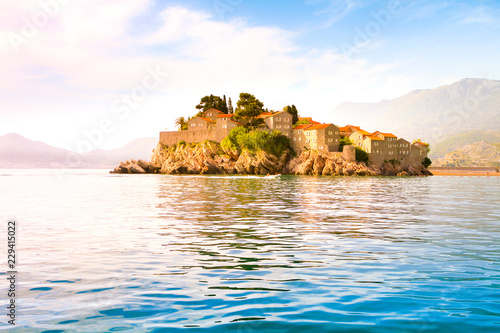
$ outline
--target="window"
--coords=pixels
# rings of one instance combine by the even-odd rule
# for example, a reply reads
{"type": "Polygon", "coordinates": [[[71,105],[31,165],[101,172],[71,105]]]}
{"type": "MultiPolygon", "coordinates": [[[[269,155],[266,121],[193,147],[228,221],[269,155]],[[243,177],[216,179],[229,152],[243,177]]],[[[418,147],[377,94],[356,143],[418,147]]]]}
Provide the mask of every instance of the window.
{"type": "Polygon", "coordinates": [[[193,127],[197,125],[195,123],[191,123],[192,128],[193,127]]]}
{"type": "Polygon", "coordinates": [[[316,143],[316,138],[313,138],[313,142],[316,143]]]}
{"type": "Polygon", "coordinates": [[[301,141],[301,137],[300,138],[299,136],[298,141],[301,141]]]}
{"type": "Polygon", "coordinates": [[[328,131],[328,134],[331,135],[333,134],[333,131],[328,131]]]}
{"type": "Polygon", "coordinates": [[[298,134],[301,134],[303,132],[300,130],[298,130],[298,134]]]}
{"type": "Polygon", "coordinates": [[[288,129],[289,127],[289,125],[284,125],[284,128],[288,129]]]}
{"type": "Polygon", "coordinates": [[[199,125],[200,127],[204,125],[202,124],[201,122],[199,125]]]}
{"type": "Polygon", "coordinates": [[[208,116],[212,116],[212,113],[209,113],[208,116]]]}
{"type": "Polygon", "coordinates": [[[288,137],[288,133],[284,133],[286,137],[287,135],[288,137]]]}
{"type": "Polygon", "coordinates": [[[306,143],[309,143],[309,139],[306,139],[306,143]]]}
{"type": "Polygon", "coordinates": [[[276,121],[281,121],[281,118],[276,118],[276,121]]]}
{"type": "Polygon", "coordinates": [[[339,134],[339,131],[336,131],[335,134],[339,134]]]}
{"type": "Polygon", "coordinates": [[[378,146],[378,142],[374,142],[374,146],[378,146]]]}
{"type": "Polygon", "coordinates": [[[305,135],[310,135],[310,132],[309,131],[305,131],[305,135]]]}
{"type": "Polygon", "coordinates": [[[275,128],[281,128],[281,125],[279,124],[275,126],[277,127],[275,128]]]}
{"type": "Polygon", "coordinates": [[[296,138],[294,136],[293,141],[296,141],[296,138]]]}
{"type": "Polygon", "coordinates": [[[328,142],[333,142],[333,140],[334,139],[330,138],[329,137],[328,142]]]}
{"type": "Polygon", "coordinates": [[[393,155],[393,151],[389,151],[389,155],[393,155]]]}
{"type": "Polygon", "coordinates": [[[223,128],[227,128],[227,124],[225,124],[224,123],[223,128]]]}

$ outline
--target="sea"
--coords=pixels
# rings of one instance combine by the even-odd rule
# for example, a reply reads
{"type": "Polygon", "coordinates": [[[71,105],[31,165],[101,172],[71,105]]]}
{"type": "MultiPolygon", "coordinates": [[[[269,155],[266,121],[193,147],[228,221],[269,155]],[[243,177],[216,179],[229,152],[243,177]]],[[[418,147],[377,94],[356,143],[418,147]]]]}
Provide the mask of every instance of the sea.
{"type": "Polygon", "coordinates": [[[443,176],[421,177],[339,177],[283,176],[274,179],[231,175],[131,175],[109,174],[107,170],[4,170],[0,171],[0,215],[2,219],[0,283],[0,329],[21,332],[331,332],[500,332],[500,178],[443,176]],[[15,268],[7,266],[9,222],[15,222],[15,268]],[[8,297],[10,271],[15,271],[15,297],[8,297]],[[10,299],[15,301],[15,325],[8,324],[10,299]]]}

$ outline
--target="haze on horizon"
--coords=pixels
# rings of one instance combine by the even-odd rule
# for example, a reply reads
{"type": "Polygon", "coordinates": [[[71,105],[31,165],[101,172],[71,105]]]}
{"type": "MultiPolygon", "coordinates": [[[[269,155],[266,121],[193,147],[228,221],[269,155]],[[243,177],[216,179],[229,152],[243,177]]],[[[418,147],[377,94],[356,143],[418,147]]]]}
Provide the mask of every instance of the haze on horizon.
{"type": "MultiPolygon", "coordinates": [[[[72,0],[0,0],[0,54],[2,58],[0,84],[0,136],[12,132],[59,147],[75,150],[86,134],[100,130],[103,136],[92,148],[107,149],[119,147],[136,138],[154,136],[166,127],[174,131],[174,119],[192,115],[200,98],[208,94],[231,96],[234,106],[240,92],[251,92],[270,109],[278,110],[295,103],[300,113],[324,122],[336,122],[332,109],[343,102],[371,102],[398,97],[415,89],[433,88],[469,77],[499,80],[500,38],[500,3],[493,1],[401,1],[313,0],[295,1],[203,0],[171,1],[133,0],[88,1],[72,0]]],[[[353,124],[361,120],[351,119],[353,124]]]]}

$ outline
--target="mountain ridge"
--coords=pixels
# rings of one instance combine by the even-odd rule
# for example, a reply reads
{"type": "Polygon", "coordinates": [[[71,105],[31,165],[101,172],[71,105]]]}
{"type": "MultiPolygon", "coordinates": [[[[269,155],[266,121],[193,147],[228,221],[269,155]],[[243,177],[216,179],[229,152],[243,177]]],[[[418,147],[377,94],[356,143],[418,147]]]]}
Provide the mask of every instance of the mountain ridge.
{"type": "Polygon", "coordinates": [[[86,153],[78,154],[76,152],[51,146],[43,142],[31,140],[16,133],[8,133],[0,137],[0,168],[111,168],[121,161],[132,158],[143,159],[149,160],[152,152],[158,141],[158,138],[154,137],[136,139],[119,148],[110,150],[103,150],[97,149],[86,153]]]}
{"type": "Polygon", "coordinates": [[[445,85],[432,89],[422,89],[414,90],[402,96],[389,100],[384,100],[374,103],[353,103],[349,102],[343,103],[333,110],[334,115],[346,115],[350,118],[361,119],[359,125],[368,131],[381,130],[389,131],[410,141],[419,138],[433,145],[445,139],[450,135],[457,133],[475,130],[500,130],[500,81],[483,79],[466,78],[449,85],[445,85]]]}

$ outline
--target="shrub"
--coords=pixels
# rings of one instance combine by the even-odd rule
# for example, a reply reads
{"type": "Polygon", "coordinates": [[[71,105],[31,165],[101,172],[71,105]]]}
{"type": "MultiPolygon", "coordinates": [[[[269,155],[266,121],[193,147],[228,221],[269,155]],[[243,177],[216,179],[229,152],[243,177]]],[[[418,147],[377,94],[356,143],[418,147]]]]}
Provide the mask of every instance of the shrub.
{"type": "Polygon", "coordinates": [[[241,154],[242,144],[245,136],[249,133],[248,129],[245,128],[241,126],[240,126],[231,130],[227,137],[222,140],[221,145],[224,150],[237,150],[241,154]]]}
{"type": "Polygon", "coordinates": [[[355,147],[355,157],[357,162],[363,162],[367,163],[369,159],[368,153],[363,149],[360,147],[355,147]]]}
{"type": "Polygon", "coordinates": [[[432,162],[427,156],[422,163],[422,165],[426,168],[428,168],[432,163],[432,162]]]}
{"type": "Polygon", "coordinates": [[[401,162],[396,159],[392,159],[388,161],[391,163],[394,167],[396,163],[397,164],[399,165],[400,163],[401,162]]]}
{"type": "Polygon", "coordinates": [[[268,153],[279,157],[285,150],[290,149],[290,139],[288,138],[279,131],[270,132],[257,130],[251,131],[242,127],[235,127],[221,143],[223,149],[228,150],[236,150],[240,153],[244,149],[252,153],[262,150],[268,153]]]}
{"type": "Polygon", "coordinates": [[[178,146],[185,145],[186,145],[186,142],[183,140],[182,140],[178,142],[178,146]]]}

